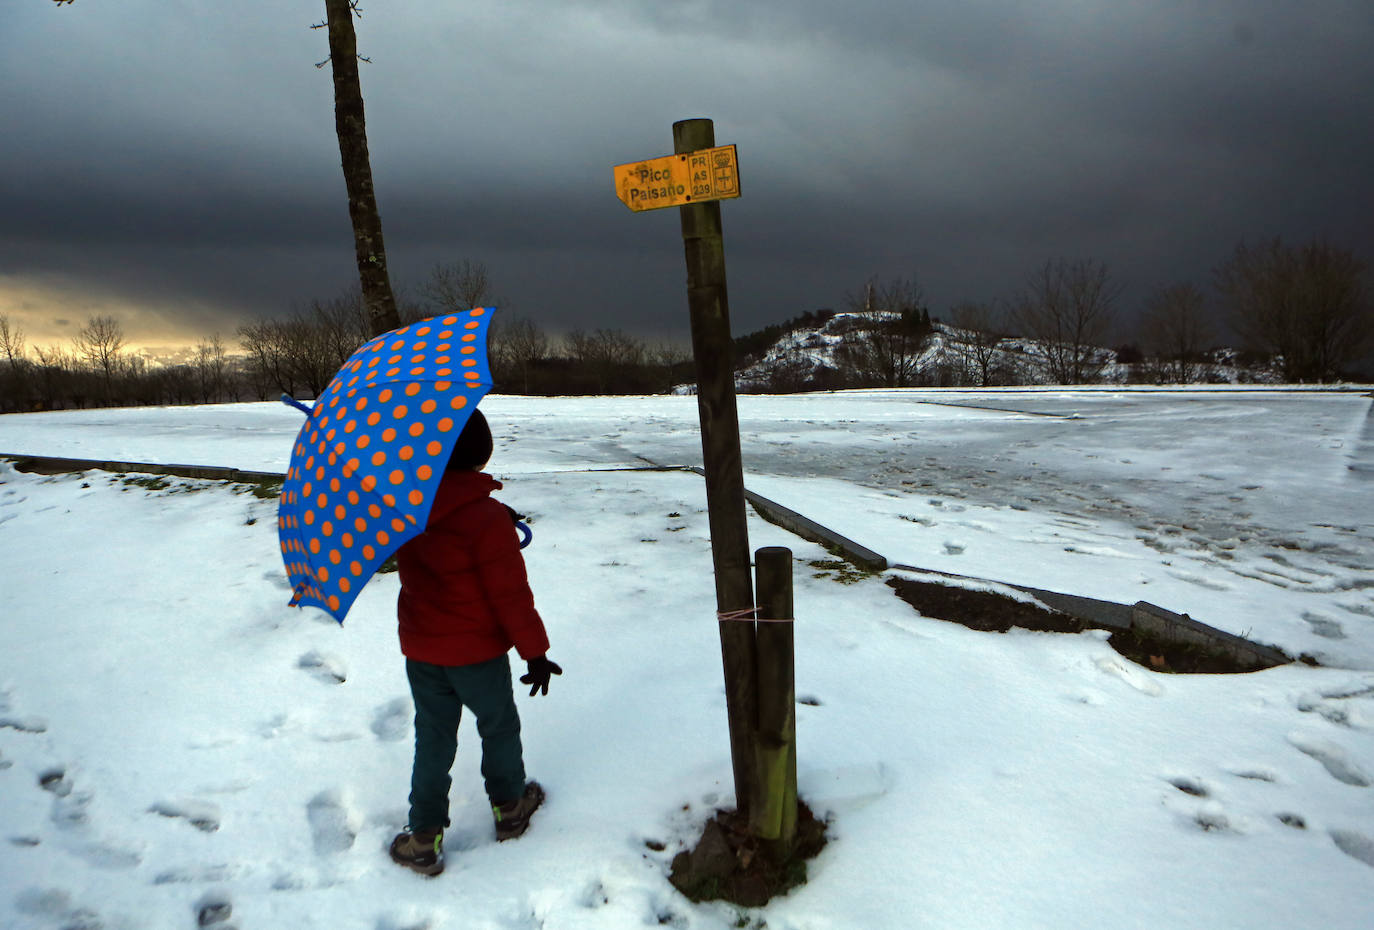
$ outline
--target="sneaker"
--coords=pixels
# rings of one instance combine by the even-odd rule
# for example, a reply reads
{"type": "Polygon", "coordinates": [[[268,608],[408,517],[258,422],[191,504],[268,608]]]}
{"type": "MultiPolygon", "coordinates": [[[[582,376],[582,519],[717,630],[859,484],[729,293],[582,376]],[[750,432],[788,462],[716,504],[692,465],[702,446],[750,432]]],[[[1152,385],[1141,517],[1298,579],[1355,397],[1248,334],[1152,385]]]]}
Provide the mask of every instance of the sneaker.
{"type": "Polygon", "coordinates": [[[394,838],[389,851],[393,861],[423,875],[432,876],[440,874],[444,868],[442,845],[443,831],[439,829],[412,831],[407,829],[394,838]]]}
{"type": "Polygon", "coordinates": [[[523,795],[518,799],[493,806],[497,840],[502,841],[519,837],[528,829],[530,817],[541,804],[545,796],[542,788],[536,781],[529,781],[525,787],[523,795]]]}

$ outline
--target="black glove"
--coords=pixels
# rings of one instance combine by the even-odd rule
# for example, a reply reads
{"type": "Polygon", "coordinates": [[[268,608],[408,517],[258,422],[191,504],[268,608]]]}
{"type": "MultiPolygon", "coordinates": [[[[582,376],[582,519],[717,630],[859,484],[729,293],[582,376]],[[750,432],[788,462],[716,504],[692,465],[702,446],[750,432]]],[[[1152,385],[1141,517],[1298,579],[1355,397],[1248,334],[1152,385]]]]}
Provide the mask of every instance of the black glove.
{"type": "Polygon", "coordinates": [[[538,692],[547,695],[551,675],[562,675],[561,667],[544,656],[540,656],[527,661],[528,673],[520,677],[520,683],[531,685],[530,696],[534,696],[538,692]]]}

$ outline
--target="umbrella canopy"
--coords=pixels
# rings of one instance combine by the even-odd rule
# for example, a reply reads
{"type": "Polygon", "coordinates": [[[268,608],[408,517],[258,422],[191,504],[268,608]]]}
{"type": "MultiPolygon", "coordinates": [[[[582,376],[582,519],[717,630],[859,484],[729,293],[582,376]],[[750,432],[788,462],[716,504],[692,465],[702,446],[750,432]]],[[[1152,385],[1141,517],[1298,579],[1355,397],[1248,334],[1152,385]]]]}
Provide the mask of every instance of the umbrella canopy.
{"type": "Polygon", "coordinates": [[[405,542],[424,529],[448,458],[463,426],[492,385],[485,343],[494,308],[476,308],[466,312],[436,316],[387,333],[366,343],[348,359],[310,409],[284,396],[284,400],[307,411],[308,417],[296,440],[278,506],[279,539],[286,572],[293,587],[292,606],[317,605],[341,623],[353,602],[379,566],[405,542]]]}

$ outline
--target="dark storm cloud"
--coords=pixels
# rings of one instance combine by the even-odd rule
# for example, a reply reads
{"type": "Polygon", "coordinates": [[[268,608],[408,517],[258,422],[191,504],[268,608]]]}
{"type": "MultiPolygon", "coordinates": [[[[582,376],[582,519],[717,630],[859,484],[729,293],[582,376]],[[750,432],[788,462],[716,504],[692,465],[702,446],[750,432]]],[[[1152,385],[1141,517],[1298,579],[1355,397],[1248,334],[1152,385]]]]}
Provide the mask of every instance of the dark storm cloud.
{"type": "MultiPolygon", "coordinates": [[[[758,0],[748,4],[710,0],[479,0],[454,6],[373,0],[358,25],[373,166],[394,279],[413,286],[436,261],[485,260],[512,307],[552,328],[615,326],[654,334],[686,329],[681,246],[674,211],[632,215],[612,196],[611,166],[670,152],[673,119],[712,116],[719,140],[740,145],[744,198],[724,205],[732,312],[740,331],[843,300],[871,275],[918,277],[937,313],[956,300],[1010,298],[1032,268],[1057,255],[1105,259],[1127,286],[1128,303],[1176,279],[1206,283],[1209,271],[1241,238],[1329,236],[1374,261],[1368,210],[1374,191],[1366,166],[1374,136],[1374,22],[1364,0],[1305,3],[1184,0],[1014,2],[758,0]]],[[[310,66],[326,56],[320,2],[161,3],[80,1],[62,9],[35,0],[10,13],[1,41],[0,278],[56,274],[135,299],[187,303],[197,326],[288,310],[293,300],[338,293],[353,283],[352,247],[333,131],[330,73],[310,66]]]]}

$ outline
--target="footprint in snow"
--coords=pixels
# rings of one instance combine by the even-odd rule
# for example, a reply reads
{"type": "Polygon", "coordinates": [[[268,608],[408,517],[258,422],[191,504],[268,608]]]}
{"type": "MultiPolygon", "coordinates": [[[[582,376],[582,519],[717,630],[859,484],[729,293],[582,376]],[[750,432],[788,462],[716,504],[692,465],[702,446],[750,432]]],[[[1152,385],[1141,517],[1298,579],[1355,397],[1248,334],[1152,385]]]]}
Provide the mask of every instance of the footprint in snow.
{"type": "Polygon", "coordinates": [[[1213,580],[1193,573],[1174,570],[1166,570],[1166,574],[1183,581],[1212,591],[1231,591],[1231,585],[1213,580]]]}
{"type": "Polygon", "coordinates": [[[343,684],[347,679],[346,667],[342,661],[336,657],[313,650],[299,657],[297,666],[308,672],[317,679],[330,684],[343,684]]]}
{"type": "Polygon", "coordinates": [[[38,784],[41,789],[54,795],[50,817],[51,821],[61,829],[72,830],[84,827],[89,823],[89,808],[93,800],[93,795],[88,791],[75,791],[74,786],[64,769],[49,769],[39,776],[38,784]]]}
{"type": "Polygon", "coordinates": [[[1098,669],[1105,674],[1119,679],[1137,691],[1148,696],[1157,697],[1165,693],[1163,686],[1149,677],[1148,673],[1114,655],[1095,658],[1094,662],[1098,669]]]}
{"type": "Polygon", "coordinates": [[[184,819],[191,825],[202,832],[211,833],[218,830],[221,824],[219,807],[211,803],[197,800],[178,801],[160,801],[149,807],[148,811],[170,819],[184,819]]]}
{"type": "Polygon", "coordinates": [[[1319,637],[1335,640],[1345,640],[1346,635],[1342,626],[1338,621],[1310,611],[1306,611],[1301,616],[1302,620],[1310,626],[1313,634],[1319,637]]]}
{"type": "Polygon", "coordinates": [[[316,852],[322,855],[337,853],[350,849],[356,840],[358,829],[339,792],[335,791],[325,791],[316,795],[307,805],[307,815],[316,852]]]}
{"type": "Polygon", "coordinates": [[[1184,793],[1195,797],[1208,798],[1211,793],[1200,779],[1186,776],[1181,776],[1168,779],[1175,788],[1184,793]]]}
{"type": "Polygon", "coordinates": [[[1374,784],[1374,778],[1364,772],[1342,747],[1335,743],[1323,739],[1295,733],[1289,735],[1289,741],[1294,747],[1322,764],[1333,778],[1343,783],[1357,787],[1369,787],[1374,784]]]}
{"type": "Polygon", "coordinates": [[[1333,724],[1352,729],[1366,729],[1369,724],[1374,722],[1370,720],[1361,708],[1324,699],[1323,697],[1308,694],[1300,697],[1296,704],[1298,710],[1305,713],[1315,713],[1333,724]]]}
{"type": "Polygon", "coordinates": [[[411,727],[411,705],[406,698],[396,698],[381,705],[375,709],[371,725],[372,732],[382,741],[401,741],[409,735],[411,727]]]}
{"type": "Polygon", "coordinates": [[[73,849],[75,854],[96,868],[112,870],[119,869],[134,869],[142,863],[142,854],[139,850],[103,842],[93,842],[73,849]]]}
{"type": "Polygon", "coordinates": [[[593,909],[609,904],[610,900],[608,891],[600,880],[594,880],[582,893],[579,902],[584,908],[593,909]]]}
{"type": "Polygon", "coordinates": [[[156,874],[152,881],[153,885],[197,884],[216,883],[229,881],[244,873],[244,869],[224,863],[219,864],[199,865],[168,869],[156,874]]]}
{"type": "Polygon", "coordinates": [[[292,591],[292,586],[286,575],[280,569],[267,571],[263,575],[263,580],[284,591],[292,591]]]}
{"type": "Polygon", "coordinates": [[[1266,766],[1237,766],[1227,769],[1227,772],[1235,777],[1248,780],[1275,783],[1279,782],[1279,776],[1276,770],[1266,766]]]}
{"type": "Polygon", "coordinates": [[[1305,830],[1307,826],[1305,818],[1296,813],[1290,812],[1281,812],[1275,815],[1278,820],[1286,826],[1299,830],[1305,830]]]}
{"type": "Polygon", "coordinates": [[[14,900],[15,910],[19,913],[42,919],[45,924],[51,921],[53,925],[72,930],[96,930],[103,926],[96,912],[86,908],[74,906],[69,892],[55,888],[34,888],[23,889],[14,900]]]}
{"type": "Polygon", "coordinates": [[[0,729],[12,729],[21,733],[40,734],[47,732],[47,721],[42,717],[16,715],[12,713],[13,709],[11,693],[7,691],[0,691],[0,729]]]}
{"type": "Polygon", "coordinates": [[[215,927],[219,930],[230,930],[227,922],[232,914],[232,904],[228,894],[216,890],[205,893],[193,906],[195,913],[198,927],[215,927]]]}
{"type": "Polygon", "coordinates": [[[1374,839],[1358,831],[1333,829],[1329,832],[1337,847],[1343,852],[1355,859],[1374,868],[1374,839]]]}

